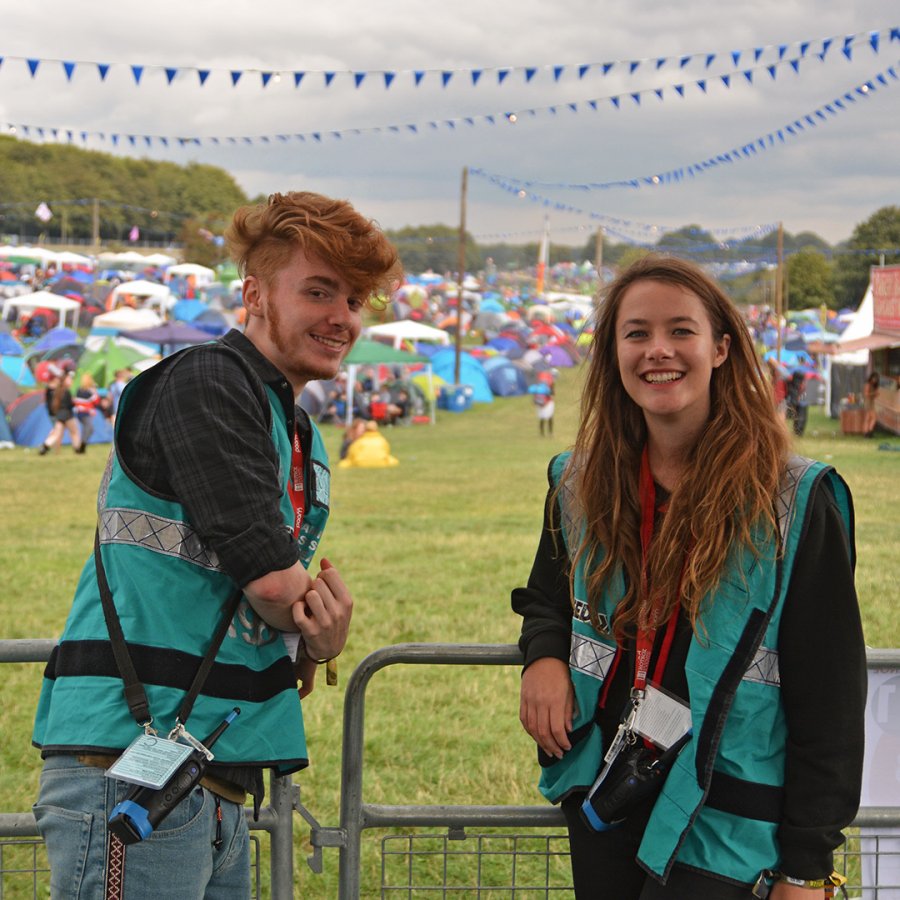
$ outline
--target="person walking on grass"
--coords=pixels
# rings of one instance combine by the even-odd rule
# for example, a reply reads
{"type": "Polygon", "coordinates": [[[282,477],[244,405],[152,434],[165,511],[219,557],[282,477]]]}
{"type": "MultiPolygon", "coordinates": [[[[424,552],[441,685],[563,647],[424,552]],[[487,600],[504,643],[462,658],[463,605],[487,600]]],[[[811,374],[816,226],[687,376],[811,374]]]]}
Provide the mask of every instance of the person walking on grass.
{"type": "Polygon", "coordinates": [[[696,265],[653,255],[626,269],[607,290],[598,315],[574,448],[551,461],[543,530],[528,584],[512,592],[512,607],[522,618],[521,723],[537,744],[543,796],[562,805],[568,828],[577,900],[751,900],[818,900],[834,890],[832,852],[855,815],[860,798],[866,677],[865,649],[855,588],[852,501],[847,485],[830,466],[791,455],[788,435],[742,320],[720,287],[696,265]],[[822,656],[839,645],[839,663],[822,656]]]}
{"type": "Polygon", "coordinates": [[[314,689],[317,666],[339,655],[347,640],[353,600],[336,567],[323,557],[318,575],[306,572],[320,542],[329,512],[329,467],[321,436],[296,401],[309,379],[332,379],[360,333],[362,313],[375,294],[391,291],[402,275],[397,253],[376,225],[347,203],[308,192],[291,192],[237,210],[225,236],[242,277],[246,328],[168,357],[128,382],[117,410],[115,447],[101,485],[95,551],[83,570],[65,630],[46,667],[32,738],[45,760],[34,814],[48,850],[52,897],[249,898],[251,891],[250,844],[243,806],[249,794],[258,813],[263,797],[265,768],[285,775],[308,765],[300,701],[314,689]],[[217,742],[206,776],[152,829],[146,808],[128,797],[134,778],[150,781],[167,733],[177,749],[189,733],[199,742],[237,714],[217,742]],[[125,751],[136,739],[142,753],[125,751]]]}
{"type": "Polygon", "coordinates": [[[75,453],[83,453],[85,449],[75,412],[75,402],[72,394],[73,376],[71,372],[54,367],[51,379],[45,391],[45,404],[53,423],[50,431],[40,447],[39,454],[44,456],[54,447],[62,442],[66,431],[69,432],[73,448],[75,453]]]}

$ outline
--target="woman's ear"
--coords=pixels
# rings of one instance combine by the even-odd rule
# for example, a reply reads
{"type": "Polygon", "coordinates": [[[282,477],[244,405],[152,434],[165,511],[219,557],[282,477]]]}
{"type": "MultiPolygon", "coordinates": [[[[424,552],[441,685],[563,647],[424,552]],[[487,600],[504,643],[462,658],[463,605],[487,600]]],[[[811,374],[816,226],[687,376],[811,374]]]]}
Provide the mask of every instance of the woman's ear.
{"type": "Polygon", "coordinates": [[[725,332],[716,343],[715,355],[713,363],[713,368],[718,368],[727,358],[731,340],[731,336],[725,332]]]}

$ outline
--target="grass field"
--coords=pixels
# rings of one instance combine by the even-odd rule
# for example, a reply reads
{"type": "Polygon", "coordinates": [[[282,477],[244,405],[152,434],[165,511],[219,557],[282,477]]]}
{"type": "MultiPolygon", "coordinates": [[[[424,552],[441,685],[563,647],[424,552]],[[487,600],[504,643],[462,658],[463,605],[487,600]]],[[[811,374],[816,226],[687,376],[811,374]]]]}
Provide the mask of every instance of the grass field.
{"type": "MultiPolygon", "coordinates": [[[[398,642],[515,643],[520,624],[509,608],[509,592],[527,578],[539,533],[549,457],[568,446],[575,434],[579,372],[564,371],[558,384],[556,434],[541,439],[529,397],[502,399],[460,414],[440,413],[437,425],[396,428],[385,431],[401,465],[384,470],[333,470],[332,517],[322,548],[353,588],[356,604],[350,640],[340,662],[340,690],[320,685],[304,705],[312,767],[299,777],[303,801],[322,825],[338,825],[343,686],[356,664],[371,651],[398,642]]],[[[529,805],[539,803],[533,747],[518,725],[518,671],[505,667],[395,666],[376,675],[367,694],[364,800],[392,804],[472,803],[529,805]]],[[[91,546],[96,492],[107,449],[93,445],[84,457],[68,450],[43,457],[22,448],[0,454],[0,550],[2,638],[57,637],[62,627],[78,574],[91,546]]],[[[858,558],[857,582],[867,642],[872,647],[900,647],[898,523],[900,453],[878,450],[881,441],[841,435],[838,424],[814,409],[797,452],[833,463],[849,483],[856,502],[858,558]]],[[[29,739],[40,678],[39,665],[5,665],[0,680],[0,810],[10,812],[29,808],[35,797],[40,760],[29,739]]],[[[313,876],[303,864],[307,826],[296,820],[298,896],[327,900],[336,896],[337,851],[325,850],[325,874],[313,876]]],[[[379,896],[378,851],[375,835],[365,841],[364,896],[379,896]]],[[[323,433],[335,460],[342,430],[329,426],[323,433]]],[[[825,651],[839,665],[839,634],[825,651]]]]}

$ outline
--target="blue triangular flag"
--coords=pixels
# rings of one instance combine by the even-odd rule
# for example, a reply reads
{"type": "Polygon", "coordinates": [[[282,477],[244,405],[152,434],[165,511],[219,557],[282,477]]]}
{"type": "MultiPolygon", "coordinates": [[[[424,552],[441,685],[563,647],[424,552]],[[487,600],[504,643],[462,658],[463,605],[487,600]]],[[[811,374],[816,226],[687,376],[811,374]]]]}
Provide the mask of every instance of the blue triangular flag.
{"type": "Polygon", "coordinates": [[[586,64],[584,65],[580,65],[578,69],[578,78],[582,79],[586,73],[590,70],[591,66],[586,64]]]}
{"type": "Polygon", "coordinates": [[[67,81],[71,81],[76,65],[74,62],[63,62],[63,66],[65,73],[67,81]]]}
{"type": "Polygon", "coordinates": [[[679,64],[681,68],[684,68],[690,61],[692,57],[690,56],[683,56],[680,60],[679,64]]]}
{"type": "Polygon", "coordinates": [[[772,79],[775,80],[776,78],[776,65],[770,65],[766,67],[766,68],[772,79]]]}
{"type": "Polygon", "coordinates": [[[359,88],[363,82],[366,76],[367,72],[355,72],[354,75],[355,88],[359,88]]]}
{"type": "Polygon", "coordinates": [[[415,86],[419,86],[419,85],[424,77],[425,72],[420,70],[414,72],[414,80],[415,86]]]}
{"type": "Polygon", "coordinates": [[[716,54],[707,54],[705,64],[706,68],[709,68],[716,58],[716,54]]]}
{"type": "Polygon", "coordinates": [[[131,68],[136,85],[139,85],[144,71],[144,66],[133,65],[129,68],[131,68]]]}
{"type": "Polygon", "coordinates": [[[483,73],[482,69],[471,70],[471,79],[473,87],[477,84],[483,73]]]}
{"type": "Polygon", "coordinates": [[[629,67],[629,74],[633,74],[640,66],[640,61],[631,61],[629,67]]]}
{"type": "Polygon", "coordinates": [[[741,56],[741,51],[733,51],[731,54],[734,66],[737,67],[739,64],[741,56]]]}
{"type": "Polygon", "coordinates": [[[744,70],[743,74],[748,83],[753,84],[753,74],[752,70],[744,70]]]}
{"type": "Polygon", "coordinates": [[[620,108],[620,100],[618,96],[614,96],[610,98],[610,101],[617,109],[620,108]]]}
{"type": "Polygon", "coordinates": [[[630,93],[631,98],[632,98],[636,105],[640,105],[640,96],[641,98],[640,92],[630,93]]]}
{"type": "Polygon", "coordinates": [[[606,76],[613,67],[614,67],[614,63],[604,63],[602,66],[602,74],[606,76]]]}
{"type": "Polygon", "coordinates": [[[502,84],[509,74],[511,69],[499,69],[497,73],[498,84],[502,84]]]}
{"type": "Polygon", "coordinates": [[[564,70],[564,66],[557,65],[553,67],[553,73],[554,81],[558,81],[560,77],[564,70]]]}
{"type": "Polygon", "coordinates": [[[383,75],[385,88],[388,89],[391,87],[392,83],[396,76],[396,72],[384,72],[383,75]]]}
{"type": "Polygon", "coordinates": [[[790,64],[793,69],[795,73],[799,73],[800,59],[790,60],[790,64]]]}
{"type": "Polygon", "coordinates": [[[305,71],[296,71],[293,73],[295,88],[299,87],[306,73],[305,71]]]}
{"type": "MultiPolygon", "coordinates": [[[[448,71],[444,70],[441,74],[442,87],[446,87],[452,78],[454,73],[452,71],[448,71]]],[[[499,80],[502,81],[502,78],[499,80]]]]}
{"type": "Polygon", "coordinates": [[[706,93],[706,81],[704,80],[698,80],[696,83],[697,85],[703,93],[706,93]]]}
{"type": "Polygon", "coordinates": [[[233,86],[236,86],[238,82],[242,76],[243,72],[242,71],[232,70],[230,73],[231,80],[233,86]]]}
{"type": "Polygon", "coordinates": [[[166,68],[165,71],[167,82],[170,86],[176,76],[178,71],[177,69],[173,68],[166,68]]]}
{"type": "Polygon", "coordinates": [[[210,70],[198,70],[198,75],[199,83],[201,87],[204,85],[210,74],[210,70]]]}
{"type": "Polygon", "coordinates": [[[34,78],[40,65],[40,59],[27,59],[26,62],[31,74],[32,78],[34,78]]]}
{"type": "Polygon", "coordinates": [[[531,81],[538,70],[534,67],[525,67],[525,82],[527,83],[531,81]]]}
{"type": "Polygon", "coordinates": [[[264,72],[266,71],[260,73],[261,77],[261,83],[263,88],[267,87],[268,84],[272,78],[273,74],[272,72],[264,72]]]}
{"type": "Polygon", "coordinates": [[[754,49],[754,62],[758,62],[762,55],[764,51],[764,47],[758,47],[754,49]]]}
{"type": "Polygon", "coordinates": [[[727,74],[723,74],[725,75],[720,76],[722,82],[728,89],[730,86],[730,82],[731,76],[727,74]]]}
{"type": "Polygon", "coordinates": [[[324,81],[325,87],[329,87],[336,76],[336,71],[324,72],[324,81]]]}
{"type": "Polygon", "coordinates": [[[878,31],[874,31],[870,33],[869,41],[870,45],[875,53],[877,54],[879,50],[879,45],[880,35],[878,31]]]}
{"type": "Polygon", "coordinates": [[[684,97],[685,89],[683,85],[674,85],[674,88],[677,93],[683,98],[684,97]]]}
{"type": "Polygon", "coordinates": [[[664,66],[666,64],[667,60],[666,58],[658,58],[656,61],[656,69],[658,70],[664,66]]]}

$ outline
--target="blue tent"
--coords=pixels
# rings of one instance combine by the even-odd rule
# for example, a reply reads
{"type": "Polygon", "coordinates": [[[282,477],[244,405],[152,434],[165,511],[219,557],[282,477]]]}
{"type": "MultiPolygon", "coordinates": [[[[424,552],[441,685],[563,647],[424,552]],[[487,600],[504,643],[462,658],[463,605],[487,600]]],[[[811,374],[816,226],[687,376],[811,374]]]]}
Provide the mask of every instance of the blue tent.
{"type": "Polygon", "coordinates": [[[524,373],[505,357],[500,356],[486,358],[482,362],[482,366],[487,376],[490,387],[494,395],[503,397],[510,396],[518,396],[527,392],[528,383],[524,373]]]}
{"type": "MultiPolygon", "coordinates": [[[[13,441],[20,446],[39,447],[52,429],[52,422],[45,403],[41,402],[33,408],[21,422],[12,426],[13,441]]],[[[94,429],[88,444],[112,443],[113,431],[108,419],[98,411],[93,416],[94,429]]],[[[68,431],[64,431],[63,446],[71,445],[71,440],[68,431]]]]}
{"type": "Polygon", "coordinates": [[[0,370],[11,378],[18,384],[23,387],[33,387],[35,384],[35,379],[23,356],[14,356],[10,355],[0,357],[0,370]]]}
{"type": "MultiPolygon", "coordinates": [[[[459,383],[472,386],[473,392],[472,398],[474,402],[485,403],[493,402],[493,394],[484,369],[480,363],[468,353],[460,352],[460,374],[459,383]]],[[[431,356],[431,362],[434,374],[438,376],[449,384],[454,384],[455,364],[455,348],[443,348],[431,356]]]]}
{"type": "Polygon", "coordinates": [[[55,327],[46,332],[38,341],[31,346],[32,351],[36,350],[47,351],[63,345],[79,343],[81,339],[76,331],[66,327],[55,327]]]}

